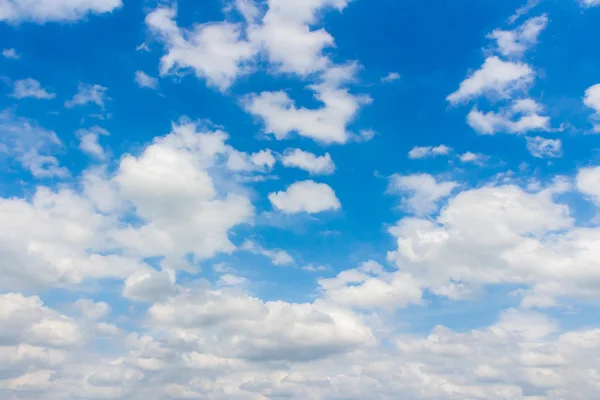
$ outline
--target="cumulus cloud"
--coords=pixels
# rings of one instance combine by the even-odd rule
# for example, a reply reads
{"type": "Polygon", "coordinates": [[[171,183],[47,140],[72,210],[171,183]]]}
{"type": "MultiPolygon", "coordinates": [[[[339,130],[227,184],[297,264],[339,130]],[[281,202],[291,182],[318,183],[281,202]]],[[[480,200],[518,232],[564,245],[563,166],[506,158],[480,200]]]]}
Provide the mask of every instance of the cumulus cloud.
{"type": "Polygon", "coordinates": [[[151,30],[156,33],[168,51],[161,59],[160,72],[162,76],[172,73],[176,73],[182,69],[191,68],[199,78],[206,79],[208,84],[223,91],[229,88],[238,76],[248,72],[248,62],[253,58],[257,51],[255,45],[242,38],[241,25],[224,22],[196,25],[190,30],[181,28],[175,23],[176,9],[160,7],[146,16],[146,23],[151,30]]]}
{"type": "Polygon", "coordinates": [[[11,23],[32,22],[40,24],[48,22],[70,22],[80,20],[91,14],[100,14],[109,13],[121,7],[123,2],[120,0],[29,0],[25,1],[13,1],[3,2],[0,12],[0,21],[6,21],[11,23]]]}
{"type": "Polygon", "coordinates": [[[76,136],[80,139],[79,149],[84,152],[92,156],[101,160],[106,158],[105,150],[99,143],[99,136],[108,136],[109,132],[104,129],[97,126],[95,126],[88,129],[81,129],[76,132],[76,136]]]}
{"type": "Polygon", "coordinates": [[[600,167],[589,167],[580,169],[577,175],[576,180],[576,184],[579,191],[589,196],[596,202],[596,204],[600,205],[600,167]]]}
{"type": "Polygon", "coordinates": [[[135,74],[135,81],[138,86],[142,88],[146,88],[155,89],[158,87],[158,79],[155,78],[150,76],[144,72],[142,71],[136,71],[135,74]]]}
{"type": "Polygon", "coordinates": [[[452,150],[451,148],[443,144],[435,147],[430,146],[426,146],[420,147],[416,146],[411,149],[408,154],[410,159],[419,159],[439,156],[442,155],[448,155],[452,150]]]}
{"type": "Polygon", "coordinates": [[[493,135],[497,133],[505,133],[520,134],[537,130],[548,131],[552,129],[550,125],[550,117],[546,116],[540,115],[543,111],[543,107],[533,100],[527,98],[514,101],[511,105],[503,108],[498,112],[482,112],[475,108],[471,110],[467,117],[467,122],[474,130],[483,135],[493,135]]]}
{"type": "Polygon", "coordinates": [[[399,80],[401,76],[400,75],[399,73],[395,72],[391,72],[380,80],[383,82],[393,82],[399,80]]]}
{"type": "Polygon", "coordinates": [[[30,171],[33,176],[42,178],[56,176],[65,176],[69,174],[68,170],[60,165],[59,161],[52,153],[61,150],[62,143],[55,132],[46,129],[40,126],[34,121],[14,115],[10,110],[6,110],[0,113],[0,129],[3,133],[0,137],[0,153],[15,159],[26,169],[30,171]]]}
{"type": "Polygon", "coordinates": [[[337,210],[341,208],[340,202],[332,188],[328,185],[323,183],[317,183],[311,180],[293,183],[284,191],[270,193],[268,197],[273,206],[278,210],[288,214],[299,213],[304,212],[310,214],[333,210],[337,210]]]}
{"type": "Polygon", "coordinates": [[[539,158],[554,158],[562,156],[562,141],[559,139],[548,139],[538,136],[534,137],[527,137],[527,149],[534,157],[539,158]]]}
{"type": "Polygon", "coordinates": [[[343,86],[354,78],[357,68],[356,63],[342,66],[329,68],[321,77],[321,82],[309,87],[315,94],[315,98],[324,105],[319,108],[310,109],[296,106],[295,102],[284,92],[264,92],[247,96],[244,102],[246,110],[264,121],[266,133],[271,133],[279,140],[287,138],[293,132],[325,144],[337,143],[342,145],[352,138],[352,134],[348,132],[347,127],[357,114],[362,105],[370,103],[370,97],[351,94],[348,89],[343,86]]]}
{"type": "Polygon", "coordinates": [[[594,125],[593,131],[600,134],[600,123],[596,122],[600,119],[600,84],[596,84],[587,89],[585,93],[584,100],[584,104],[588,107],[594,110],[594,114],[592,117],[594,125]]]}
{"type": "Polygon", "coordinates": [[[402,207],[409,212],[419,215],[429,214],[433,212],[437,209],[437,203],[444,198],[449,196],[454,189],[458,186],[458,183],[451,181],[440,181],[431,175],[427,174],[401,175],[395,174],[389,180],[388,193],[394,194],[402,196],[402,207]]]}
{"type": "Polygon", "coordinates": [[[21,56],[20,55],[14,48],[7,48],[2,51],[2,56],[9,59],[16,60],[20,59],[21,56]]]}
{"type": "Polygon", "coordinates": [[[47,92],[46,90],[42,88],[40,83],[36,80],[31,78],[27,78],[27,79],[15,81],[13,85],[13,92],[10,96],[20,99],[26,98],[30,97],[40,99],[52,99],[56,97],[56,94],[47,92]]]}
{"type": "Polygon", "coordinates": [[[102,110],[104,109],[105,101],[109,99],[106,95],[107,88],[97,84],[91,84],[79,83],[78,87],[78,91],[71,100],[65,101],[65,107],[70,108],[78,106],[84,106],[88,104],[93,103],[99,106],[102,110]]]}
{"type": "Polygon", "coordinates": [[[508,31],[507,30],[497,29],[488,35],[488,38],[496,40],[499,52],[505,56],[521,56],[527,50],[537,44],[538,38],[541,33],[546,27],[548,23],[548,19],[547,15],[537,16],[526,21],[516,29],[508,31]]]}
{"type": "Polygon", "coordinates": [[[312,175],[329,175],[334,173],[336,167],[329,153],[326,153],[322,156],[316,156],[315,154],[304,151],[300,149],[287,149],[281,157],[282,164],[287,167],[293,167],[305,170],[312,175]]]}
{"type": "Polygon", "coordinates": [[[526,64],[520,62],[504,61],[496,56],[490,56],[485,61],[481,68],[470,74],[460,85],[458,90],[447,97],[448,101],[453,104],[464,102],[483,95],[492,95],[507,98],[515,91],[523,88],[533,82],[535,74],[532,68],[526,64]]]}
{"type": "Polygon", "coordinates": [[[489,158],[488,157],[484,155],[479,153],[475,153],[468,151],[459,156],[460,161],[463,163],[472,163],[479,164],[484,163],[482,162],[489,158]]]}

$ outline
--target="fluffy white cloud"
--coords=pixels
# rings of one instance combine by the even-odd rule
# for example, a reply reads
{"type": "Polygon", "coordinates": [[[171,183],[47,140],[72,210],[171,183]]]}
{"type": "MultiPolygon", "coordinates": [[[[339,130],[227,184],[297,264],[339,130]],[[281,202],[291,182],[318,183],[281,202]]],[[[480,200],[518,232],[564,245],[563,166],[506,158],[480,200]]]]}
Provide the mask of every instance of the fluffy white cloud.
{"type": "Polygon", "coordinates": [[[462,154],[461,154],[459,158],[462,163],[471,163],[480,164],[485,160],[489,158],[489,157],[479,153],[474,153],[469,151],[462,154]]]}
{"type": "Polygon", "coordinates": [[[197,76],[207,80],[208,84],[223,91],[229,88],[238,76],[248,72],[247,62],[251,60],[257,52],[256,46],[242,38],[242,25],[224,22],[195,25],[192,30],[181,29],[175,22],[176,10],[169,8],[158,8],[146,16],[146,23],[151,30],[157,34],[168,51],[161,59],[160,71],[161,75],[176,73],[181,69],[192,68],[197,76]]]}
{"type": "MultiPolygon", "coordinates": [[[[432,292],[443,295],[453,288],[460,288],[466,294],[483,285],[512,283],[526,286],[538,285],[537,294],[547,297],[573,296],[586,297],[598,295],[598,290],[594,286],[600,279],[597,267],[597,248],[600,232],[597,228],[578,228],[573,226],[568,206],[553,201],[553,195],[569,188],[564,182],[558,181],[550,186],[530,193],[513,185],[493,186],[466,190],[450,200],[435,220],[406,218],[389,231],[398,239],[397,251],[389,253],[389,259],[414,276],[420,285],[429,287],[432,292]],[[561,288],[551,293],[540,291],[540,284],[561,288]]],[[[584,183],[579,183],[580,188],[590,187],[584,183]]],[[[581,175],[584,179],[587,171],[583,170],[581,175]]]]}
{"type": "Polygon", "coordinates": [[[109,132],[104,129],[97,126],[95,126],[88,129],[81,129],[76,132],[76,136],[80,139],[79,149],[88,154],[101,160],[105,159],[106,155],[103,147],[99,143],[99,136],[108,136],[109,132]]]}
{"type": "Polygon", "coordinates": [[[21,56],[20,55],[14,48],[7,48],[9,49],[4,49],[2,52],[2,56],[6,58],[16,60],[20,59],[21,56]]]}
{"type": "Polygon", "coordinates": [[[600,5],[600,0],[580,0],[581,5],[584,7],[594,7],[600,5]]]}
{"type": "Polygon", "coordinates": [[[492,135],[503,132],[515,134],[519,134],[537,130],[548,131],[552,129],[550,125],[550,117],[539,115],[543,111],[543,107],[531,99],[521,99],[515,101],[509,106],[501,109],[499,113],[493,112],[484,113],[475,108],[467,115],[467,121],[470,126],[479,133],[485,135],[492,135]]]}
{"type": "Polygon", "coordinates": [[[15,159],[35,177],[40,177],[65,176],[69,174],[68,169],[61,167],[57,158],[51,154],[53,152],[61,149],[62,143],[54,132],[41,127],[34,121],[24,118],[16,116],[8,109],[0,113],[0,130],[3,134],[0,137],[0,154],[4,154],[15,159]]]}
{"type": "Polygon", "coordinates": [[[600,205],[600,167],[591,167],[587,168],[583,168],[579,170],[576,180],[576,184],[579,191],[591,197],[596,203],[600,205]]]}
{"type": "Polygon", "coordinates": [[[324,104],[319,108],[313,109],[297,107],[294,101],[284,92],[264,92],[247,96],[244,102],[247,111],[261,118],[265,124],[266,131],[275,135],[277,139],[285,139],[293,132],[326,144],[338,143],[343,144],[353,137],[347,129],[348,124],[353,120],[362,105],[370,103],[370,97],[353,95],[343,86],[353,79],[357,68],[356,63],[343,66],[333,67],[322,74],[320,83],[309,86],[315,93],[315,98],[324,104]]]}
{"type": "Polygon", "coordinates": [[[519,27],[514,30],[509,31],[497,29],[487,36],[497,41],[498,51],[505,56],[520,56],[527,50],[537,44],[538,37],[548,24],[548,19],[547,15],[537,16],[526,21],[519,27]]]}
{"type": "Polygon", "coordinates": [[[264,150],[251,154],[231,150],[228,155],[227,166],[231,171],[244,172],[269,172],[274,166],[277,161],[271,150],[264,150]]]}
{"type": "Polygon", "coordinates": [[[388,192],[394,194],[403,196],[402,201],[402,206],[408,211],[420,215],[433,213],[437,208],[437,203],[444,198],[449,196],[454,189],[459,185],[455,182],[451,181],[440,181],[431,175],[427,174],[401,175],[395,174],[389,179],[388,192]]]}
{"type": "Polygon", "coordinates": [[[443,144],[438,146],[433,147],[429,146],[418,147],[418,146],[414,147],[409,151],[408,155],[410,159],[419,159],[439,156],[442,155],[448,155],[452,150],[451,148],[443,144]]]}
{"type": "Polygon", "coordinates": [[[593,109],[595,113],[592,117],[594,121],[594,132],[600,133],[600,123],[596,123],[600,118],[600,84],[596,84],[587,89],[585,93],[584,100],[584,104],[588,107],[593,109]]]}
{"type": "Polygon", "coordinates": [[[304,212],[310,214],[331,210],[337,210],[341,208],[340,202],[332,188],[326,184],[322,183],[317,183],[311,180],[296,182],[291,185],[284,191],[269,194],[268,197],[270,201],[276,209],[288,214],[304,212]]]}
{"type": "Polygon", "coordinates": [[[242,250],[248,251],[254,254],[262,255],[271,259],[273,264],[279,266],[292,264],[295,260],[286,251],[282,250],[273,250],[265,249],[260,246],[254,242],[249,240],[246,240],[241,247],[242,250]]]}
{"type": "Polygon", "coordinates": [[[138,86],[142,88],[146,88],[155,89],[158,87],[158,79],[155,78],[150,76],[144,72],[142,71],[136,71],[135,74],[135,81],[138,86]]]}
{"type": "Polygon", "coordinates": [[[46,90],[41,87],[40,83],[36,80],[31,78],[27,78],[27,79],[15,81],[13,87],[13,92],[10,96],[20,99],[31,97],[39,99],[52,99],[56,97],[56,94],[47,92],[46,90]]]}
{"type": "Polygon", "coordinates": [[[67,22],[80,20],[91,14],[102,14],[111,12],[122,6],[122,0],[13,0],[2,1],[0,9],[0,21],[5,21],[13,23],[28,22],[33,22],[42,24],[48,22],[67,22]]]}
{"type": "MultiPolygon", "coordinates": [[[[267,0],[268,8],[260,23],[250,25],[248,29],[248,35],[253,43],[257,44],[267,55],[270,62],[275,65],[280,72],[293,73],[303,76],[329,68],[331,64],[330,58],[323,54],[323,50],[334,45],[334,39],[325,29],[311,30],[311,26],[316,22],[318,12],[327,7],[332,7],[341,11],[347,4],[349,0],[267,0]]],[[[248,2],[238,2],[238,4],[248,4],[248,2]]]]}
{"type": "Polygon", "coordinates": [[[400,74],[396,72],[392,72],[390,73],[381,79],[382,82],[393,82],[399,80],[401,76],[400,75],[400,74]]]}
{"type": "Polygon", "coordinates": [[[78,88],[78,93],[76,93],[72,99],[65,102],[65,107],[70,108],[77,106],[83,106],[88,104],[93,103],[97,105],[102,109],[104,109],[105,101],[109,99],[106,95],[107,88],[97,84],[91,84],[79,83],[78,88]]]}
{"type": "Polygon", "coordinates": [[[549,157],[554,158],[562,156],[562,143],[560,139],[548,139],[538,136],[534,137],[527,137],[527,149],[534,157],[539,158],[545,158],[549,157]]]}
{"type": "Polygon", "coordinates": [[[453,104],[464,102],[483,95],[493,95],[505,98],[510,96],[510,94],[516,90],[521,89],[533,82],[535,74],[532,68],[526,64],[520,62],[504,61],[496,56],[490,56],[485,61],[481,68],[469,75],[460,85],[458,90],[447,97],[448,101],[453,104]]]}
{"type": "Polygon", "coordinates": [[[95,302],[91,300],[87,299],[80,299],[75,301],[74,305],[77,310],[79,310],[84,317],[91,320],[98,320],[103,318],[107,316],[111,311],[111,307],[107,303],[103,302],[95,302]]]}
{"type": "Polygon", "coordinates": [[[178,289],[175,284],[176,278],[174,272],[169,270],[157,271],[153,269],[146,269],[148,270],[138,271],[126,279],[122,294],[126,298],[136,301],[151,302],[160,301],[178,293],[178,289]]]}
{"type": "Polygon", "coordinates": [[[340,273],[334,278],[322,279],[318,282],[322,290],[325,299],[343,307],[362,309],[371,309],[378,308],[389,309],[402,308],[411,303],[420,303],[422,294],[421,290],[411,275],[399,272],[388,273],[384,271],[382,266],[372,260],[361,264],[358,268],[344,271],[340,273]]]}
{"type": "Polygon", "coordinates": [[[298,149],[290,149],[285,151],[281,158],[282,164],[287,167],[293,167],[302,169],[309,172],[312,175],[329,175],[334,173],[336,167],[329,153],[326,153],[322,156],[316,156],[315,154],[298,149]]]}

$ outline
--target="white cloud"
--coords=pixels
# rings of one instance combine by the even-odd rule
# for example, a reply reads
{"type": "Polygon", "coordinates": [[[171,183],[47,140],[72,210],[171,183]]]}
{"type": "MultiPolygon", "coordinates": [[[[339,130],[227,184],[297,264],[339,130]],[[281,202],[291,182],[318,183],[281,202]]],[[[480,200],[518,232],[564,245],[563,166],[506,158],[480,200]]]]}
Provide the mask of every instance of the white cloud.
{"type": "Polygon", "coordinates": [[[158,86],[158,79],[152,77],[146,74],[145,72],[141,71],[136,71],[135,76],[135,81],[139,87],[143,88],[147,88],[156,89],[158,86]]]}
{"type": "Polygon", "coordinates": [[[585,93],[584,100],[584,104],[595,111],[594,115],[592,116],[594,124],[594,132],[600,133],[600,123],[596,122],[600,119],[600,84],[596,84],[587,89],[585,93]]]}
{"type": "Polygon", "coordinates": [[[485,61],[481,68],[468,76],[460,85],[458,90],[447,97],[448,101],[453,104],[464,102],[483,95],[496,95],[504,98],[509,97],[512,92],[525,87],[533,82],[535,74],[532,68],[526,64],[519,62],[504,61],[495,56],[490,56],[485,61]]]}
{"type": "Polygon", "coordinates": [[[312,175],[329,175],[334,173],[336,167],[329,153],[326,153],[322,156],[316,156],[315,154],[298,149],[287,149],[281,157],[281,161],[284,166],[299,168],[309,172],[312,175]]]}
{"type": "Polygon", "coordinates": [[[106,95],[107,88],[97,84],[89,84],[79,83],[78,87],[78,91],[72,99],[65,102],[65,107],[70,108],[77,106],[83,106],[91,103],[95,103],[97,105],[102,109],[104,109],[105,101],[109,99],[106,95]]]}
{"type": "Polygon", "coordinates": [[[280,250],[271,250],[265,249],[260,246],[254,242],[249,240],[246,240],[241,247],[242,250],[248,251],[254,254],[262,255],[271,259],[272,263],[277,266],[288,265],[294,263],[293,257],[289,255],[286,251],[280,250]]]}
{"type": "Polygon", "coordinates": [[[2,56],[6,58],[16,60],[20,59],[21,56],[20,55],[14,48],[7,48],[9,49],[4,49],[2,52],[2,56]]]}
{"type": "Polygon", "coordinates": [[[310,26],[316,22],[318,12],[327,7],[332,7],[341,11],[347,4],[349,0],[312,0],[308,1],[292,0],[268,0],[268,9],[260,24],[252,24],[248,29],[248,35],[251,41],[259,46],[266,53],[269,60],[280,72],[297,74],[303,76],[328,69],[331,65],[330,59],[323,53],[323,49],[334,46],[334,39],[325,29],[311,30],[310,26]]]}
{"type": "Polygon", "coordinates": [[[161,301],[169,297],[178,293],[178,289],[175,284],[176,277],[174,272],[169,270],[157,271],[153,269],[146,269],[148,270],[139,271],[128,277],[125,281],[122,293],[123,297],[136,301],[147,302],[154,302],[161,301]]]}
{"type": "Polygon", "coordinates": [[[168,8],[158,8],[146,16],[146,23],[151,30],[157,34],[167,50],[167,54],[161,58],[160,72],[162,76],[172,73],[176,73],[181,69],[192,68],[197,76],[206,80],[209,85],[217,88],[222,91],[227,90],[239,76],[248,72],[248,63],[256,54],[258,50],[255,45],[242,38],[242,25],[224,22],[195,25],[191,31],[178,27],[175,21],[176,10],[168,8]]]}
{"type": "Polygon", "coordinates": [[[399,73],[395,72],[391,72],[380,80],[383,82],[391,82],[399,80],[401,76],[400,75],[399,73]]]}
{"type": "Polygon", "coordinates": [[[337,210],[341,208],[340,202],[332,188],[328,185],[323,183],[317,183],[311,180],[295,182],[284,191],[269,194],[268,197],[273,206],[277,209],[287,214],[299,213],[304,212],[310,214],[322,212],[330,210],[337,210]]]}
{"type": "Polygon", "coordinates": [[[76,136],[80,139],[79,149],[88,154],[92,156],[101,160],[105,159],[106,155],[103,147],[98,142],[100,136],[108,136],[109,132],[104,129],[97,126],[95,126],[88,129],[81,129],[76,132],[76,136]]]}
{"type": "Polygon", "coordinates": [[[600,167],[590,167],[588,168],[583,168],[579,170],[576,180],[576,184],[579,191],[589,196],[594,200],[596,204],[600,205],[600,167]]]}
{"type": "Polygon", "coordinates": [[[274,166],[276,162],[276,159],[271,150],[263,150],[250,154],[238,151],[230,150],[228,154],[227,166],[231,171],[242,172],[269,172],[274,166]]]}
{"type": "Polygon", "coordinates": [[[515,23],[519,18],[527,14],[533,9],[538,6],[541,1],[542,0],[528,0],[522,7],[518,8],[514,14],[509,18],[508,23],[511,24],[515,23]]]}
{"type": "Polygon", "coordinates": [[[388,188],[388,193],[397,194],[403,196],[402,201],[402,206],[408,211],[415,214],[421,215],[433,213],[437,208],[437,203],[444,198],[449,196],[454,189],[458,186],[458,183],[451,181],[439,181],[434,177],[428,174],[401,175],[395,174],[390,178],[388,188]]]}
{"type": "Polygon", "coordinates": [[[600,5],[600,0],[580,0],[582,7],[587,7],[589,8],[594,7],[600,5]]]}
{"type": "Polygon", "coordinates": [[[321,83],[308,87],[315,92],[315,98],[324,104],[321,108],[311,109],[296,106],[295,102],[284,92],[264,92],[247,96],[244,102],[245,107],[248,112],[259,117],[264,121],[266,132],[274,134],[277,139],[285,139],[293,132],[326,144],[338,143],[342,144],[347,142],[353,135],[347,131],[347,126],[354,118],[362,105],[370,103],[370,97],[352,95],[343,85],[353,79],[357,69],[356,63],[342,66],[329,68],[321,77],[321,83]]]}
{"type": "Polygon", "coordinates": [[[384,271],[382,266],[372,260],[364,263],[357,268],[341,272],[335,278],[325,279],[320,279],[318,283],[322,290],[324,299],[343,307],[362,309],[372,309],[376,308],[391,309],[402,308],[411,303],[420,303],[422,293],[416,282],[410,275],[399,272],[388,273],[384,271]]]}
{"type": "Polygon", "coordinates": [[[20,0],[16,1],[5,1],[0,8],[0,20],[14,23],[29,22],[33,22],[41,24],[48,22],[67,22],[80,20],[91,14],[102,14],[111,12],[122,6],[122,0],[20,0]]]}
{"type": "Polygon", "coordinates": [[[498,51],[505,56],[520,56],[527,50],[537,44],[538,37],[548,24],[548,19],[547,15],[537,16],[526,21],[519,27],[514,30],[509,31],[498,29],[494,30],[488,37],[497,41],[498,51]]]}
{"type": "Polygon", "coordinates": [[[520,134],[536,130],[549,131],[552,129],[550,125],[550,118],[539,114],[543,111],[543,107],[531,99],[520,99],[513,102],[510,106],[502,108],[499,113],[493,112],[484,113],[475,108],[471,110],[467,117],[468,124],[476,131],[480,134],[487,135],[493,135],[497,133],[504,133],[520,134]]]}
{"type": "Polygon", "coordinates": [[[108,315],[111,311],[111,307],[107,303],[103,302],[95,302],[89,299],[79,299],[74,302],[74,307],[86,318],[92,320],[98,320],[102,319],[108,315]]]}
{"type": "MultiPolygon", "coordinates": [[[[538,304],[553,304],[549,299],[565,296],[591,298],[599,295],[596,285],[600,278],[597,267],[600,232],[597,228],[574,228],[569,207],[552,200],[557,192],[569,190],[569,186],[559,181],[550,186],[539,188],[531,192],[512,185],[490,186],[464,191],[447,202],[436,220],[408,218],[402,220],[390,231],[397,239],[397,250],[388,254],[389,260],[395,262],[402,271],[413,275],[419,285],[443,296],[447,285],[462,285],[467,293],[475,291],[484,285],[515,284],[525,287],[537,287],[538,294],[546,297],[543,302],[538,300],[538,304]],[[540,285],[560,288],[552,293],[539,291],[540,285]]],[[[579,182],[580,189],[593,184],[593,180],[587,184],[579,182]]]]}
{"type": "Polygon", "coordinates": [[[13,92],[10,96],[20,99],[31,97],[39,99],[52,99],[56,97],[56,94],[47,92],[46,90],[41,87],[40,83],[36,80],[31,78],[27,78],[27,79],[15,81],[13,87],[13,92]]]}
{"type": "Polygon", "coordinates": [[[410,159],[419,159],[439,156],[442,155],[448,155],[452,150],[451,148],[443,144],[438,146],[433,147],[429,146],[417,147],[413,147],[408,154],[410,159]]]}
{"type": "Polygon", "coordinates": [[[4,153],[9,157],[16,159],[22,166],[30,171],[34,177],[65,176],[69,174],[68,169],[61,167],[57,158],[50,154],[54,151],[58,150],[62,147],[62,143],[54,132],[45,129],[41,127],[34,121],[24,118],[15,116],[10,110],[6,110],[0,113],[0,130],[3,134],[0,137],[0,155],[4,153]]]}
{"type": "Polygon", "coordinates": [[[548,139],[538,136],[534,137],[527,137],[527,149],[534,157],[539,158],[545,158],[549,157],[554,158],[562,156],[562,143],[560,139],[548,139]]]}
{"type": "Polygon", "coordinates": [[[488,157],[482,154],[476,153],[474,153],[469,151],[462,154],[461,154],[459,158],[462,163],[474,163],[479,164],[481,163],[488,158],[488,157]]]}

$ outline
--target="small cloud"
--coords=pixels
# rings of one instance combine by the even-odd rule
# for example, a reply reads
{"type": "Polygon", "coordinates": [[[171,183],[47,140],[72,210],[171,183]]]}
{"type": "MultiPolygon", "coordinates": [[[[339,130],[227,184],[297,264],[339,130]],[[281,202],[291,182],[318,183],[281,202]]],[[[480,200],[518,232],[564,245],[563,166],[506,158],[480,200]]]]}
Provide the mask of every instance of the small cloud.
{"type": "Polygon", "coordinates": [[[9,48],[11,49],[4,49],[2,52],[2,56],[6,58],[16,60],[20,59],[20,54],[18,54],[14,48],[9,48]]]}
{"type": "Polygon", "coordinates": [[[158,86],[158,79],[157,79],[146,74],[145,72],[141,71],[136,71],[135,76],[135,81],[139,87],[143,88],[147,88],[156,89],[158,86]]]}
{"type": "Polygon", "coordinates": [[[435,147],[427,146],[419,147],[415,147],[408,153],[409,159],[419,159],[439,156],[442,155],[448,155],[453,149],[443,144],[435,147]]]}
{"type": "Polygon", "coordinates": [[[97,84],[91,84],[79,83],[78,88],[78,93],[70,100],[65,102],[65,107],[70,108],[77,106],[81,106],[86,105],[90,103],[95,103],[104,110],[105,100],[109,99],[106,95],[107,88],[97,84]]]}
{"type": "Polygon", "coordinates": [[[481,165],[484,161],[488,159],[488,156],[482,155],[484,154],[475,153],[468,151],[464,153],[459,157],[459,158],[462,163],[472,163],[481,165]]]}
{"type": "Polygon", "coordinates": [[[400,74],[396,72],[390,72],[388,75],[382,78],[381,77],[381,82],[391,82],[396,81],[400,79],[400,74]]]}
{"type": "Polygon", "coordinates": [[[9,96],[19,99],[27,98],[29,97],[39,99],[52,99],[56,97],[56,93],[50,93],[41,87],[40,83],[36,80],[31,78],[16,81],[13,86],[13,93],[9,96]]]}
{"type": "Polygon", "coordinates": [[[562,156],[562,143],[560,139],[552,140],[554,139],[548,139],[538,136],[536,137],[527,137],[527,149],[534,157],[539,158],[557,158],[562,156]]]}

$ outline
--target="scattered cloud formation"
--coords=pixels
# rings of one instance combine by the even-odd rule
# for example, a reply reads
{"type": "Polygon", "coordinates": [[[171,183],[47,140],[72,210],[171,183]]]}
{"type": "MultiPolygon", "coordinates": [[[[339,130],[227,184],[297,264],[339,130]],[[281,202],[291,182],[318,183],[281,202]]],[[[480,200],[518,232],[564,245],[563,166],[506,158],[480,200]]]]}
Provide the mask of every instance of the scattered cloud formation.
{"type": "Polygon", "coordinates": [[[241,249],[250,252],[254,254],[261,255],[271,259],[272,263],[277,266],[281,266],[288,265],[294,263],[293,257],[289,255],[286,251],[280,250],[271,250],[265,249],[260,246],[251,240],[247,240],[242,244],[241,249]]]}
{"type": "Polygon", "coordinates": [[[543,107],[531,99],[521,99],[512,103],[511,105],[501,109],[499,113],[491,111],[486,113],[480,111],[476,108],[472,109],[467,118],[467,122],[474,130],[483,135],[493,135],[497,133],[503,133],[520,134],[536,130],[547,131],[551,131],[550,118],[539,114],[543,112],[543,107]]]}
{"type": "Polygon", "coordinates": [[[109,132],[104,129],[97,126],[95,126],[88,129],[81,129],[76,132],[76,136],[80,139],[79,149],[93,157],[97,158],[101,160],[106,159],[106,154],[104,149],[99,143],[99,137],[104,136],[108,136],[109,132]]]}

